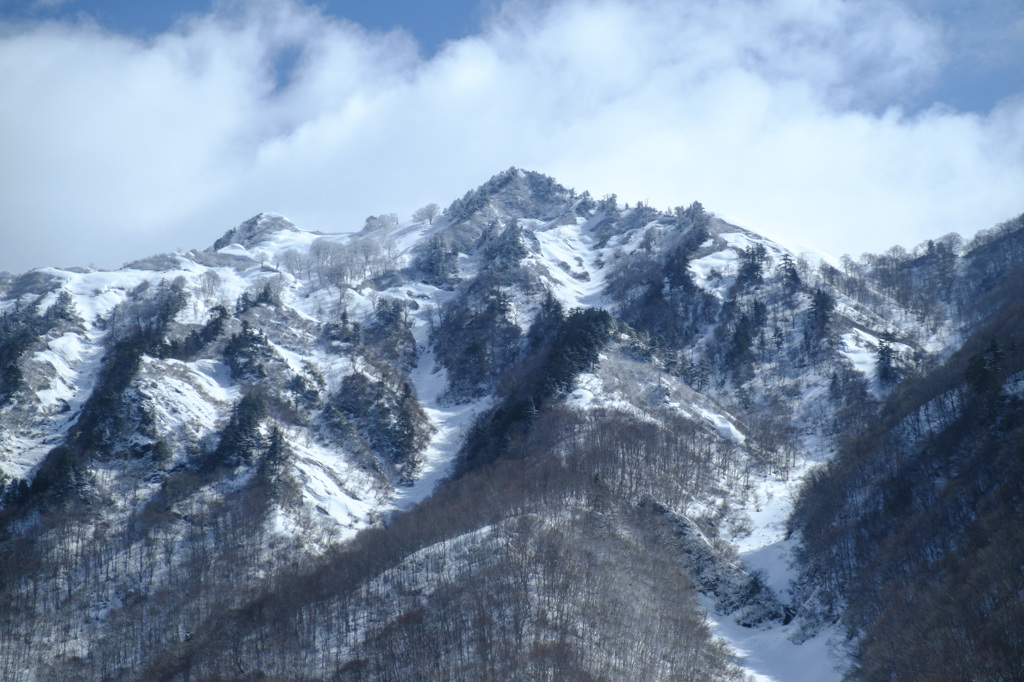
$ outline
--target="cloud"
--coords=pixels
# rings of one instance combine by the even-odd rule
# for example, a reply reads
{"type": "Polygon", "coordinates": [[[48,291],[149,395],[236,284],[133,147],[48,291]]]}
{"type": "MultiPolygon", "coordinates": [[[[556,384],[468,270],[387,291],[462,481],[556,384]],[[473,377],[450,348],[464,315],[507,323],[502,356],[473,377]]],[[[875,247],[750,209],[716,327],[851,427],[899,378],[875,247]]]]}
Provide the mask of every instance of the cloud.
{"type": "Polygon", "coordinates": [[[283,212],[306,230],[359,230],[366,215],[394,211],[404,215],[430,200],[445,204],[511,164],[544,172],[575,188],[666,207],[695,200],[787,242],[813,245],[836,254],[883,250],[897,241],[907,246],[954,230],[967,235],[1024,211],[1024,100],[1009,100],[986,116],[936,107],[911,116],[902,112],[901,98],[940,77],[946,55],[943,34],[934,23],[894,3],[832,0],[710,0],[704,3],[593,1],[504,4],[475,36],[452,42],[426,61],[406,32],[372,33],[297,2],[269,1],[220,6],[213,14],[180,22],[173,31],[144,42],[78,24],[48,23],[0,29],[0,197],[4,219],[0,269],[18,271],[45,264],[112,266],[156,251],[207,246],[223,231],[262,210],[283,212]]]}

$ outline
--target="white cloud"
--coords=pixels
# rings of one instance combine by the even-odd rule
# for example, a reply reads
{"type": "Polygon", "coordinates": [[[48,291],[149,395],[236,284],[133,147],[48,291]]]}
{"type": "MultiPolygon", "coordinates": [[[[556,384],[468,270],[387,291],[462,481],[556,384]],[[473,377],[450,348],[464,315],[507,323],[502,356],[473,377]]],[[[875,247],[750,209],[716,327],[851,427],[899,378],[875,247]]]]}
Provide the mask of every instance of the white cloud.
{"type": "Polygon", "coordinates": [[[1024,211],[1024,101],[1009,101],[987,117],[937,108],[909,118],[891,102],[935,79],[945,57],[942,34],[934,25],[889,2],[830,0],[721,0],[703,3],[591,1],[504,5],[478,36],[450,43],[428,62],[420,59],[412,39],[404,33],[374,34],[300,4],[266,1],[182,23],[172,32],[143,43],[86,26],[43,24],[0,32],[0,205],[4,207],[0,269],[20,270],[49,263],[114,265],[158,250],[207,246],[224,230],[261,210],[282,211],[306,229],[352,230],[370,213],[409,212],[430,200],[445,203],[510,165],[540,170],[575,188],[666,207],[696,200],[785,240],[853,254],[957,231],[968,234],[1024,211]],[[286,49],[303,50],[284,87],[278,89],[277,58],[286,49]]]}

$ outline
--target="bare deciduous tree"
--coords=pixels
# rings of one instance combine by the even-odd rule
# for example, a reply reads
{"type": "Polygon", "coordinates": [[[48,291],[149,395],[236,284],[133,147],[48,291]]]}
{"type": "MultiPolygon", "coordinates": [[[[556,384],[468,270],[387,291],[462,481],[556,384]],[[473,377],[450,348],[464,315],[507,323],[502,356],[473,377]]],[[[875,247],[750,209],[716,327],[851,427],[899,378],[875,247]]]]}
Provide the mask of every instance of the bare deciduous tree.
{"type": "Polygon", "coordinates": [[[440,214],[440,207],[435,203],[430,203],[416,210],[413,214],[413,220],[420,222],[425,222],[428,224],[432,224],[433,220],[440,214]]]}

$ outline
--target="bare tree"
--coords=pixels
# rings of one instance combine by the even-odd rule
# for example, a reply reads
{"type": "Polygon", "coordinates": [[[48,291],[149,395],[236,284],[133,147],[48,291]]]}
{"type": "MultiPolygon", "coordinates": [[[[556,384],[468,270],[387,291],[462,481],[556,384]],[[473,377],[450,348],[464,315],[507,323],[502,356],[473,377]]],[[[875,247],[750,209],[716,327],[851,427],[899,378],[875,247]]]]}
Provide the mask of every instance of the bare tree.
{"type": "Polygon", "coordinates": [[[366,219],[364,227],[364,231],[369,232],[383,231],[386,233],[398,226],[399,222],[398,215],[393,213],[376,216],[371,216],[366,219]]]}
{"type": "Polygon", "coordinates": [[[201,276],[201,290],[204,297],[207,301],[211,301],[216,294],[221,283],[221,279],[217,272],[211,269],[206,269],[201,276]]]}
{"type": "Polygon", "coordinates": [[[436,203],[430,203],[416,210],[413,214],[413,220],[420,222],[425,222],[432,225],[433,220],[439,215],[440,209],[436,203]]]}
{"type": "Polygon", "coordinates": [[[282,267],[295,277],[299,277],[304,267],[304,259],[302,255],[294,249],[289,249],[277,257],[277,263],[278,267],[282,267]]]}

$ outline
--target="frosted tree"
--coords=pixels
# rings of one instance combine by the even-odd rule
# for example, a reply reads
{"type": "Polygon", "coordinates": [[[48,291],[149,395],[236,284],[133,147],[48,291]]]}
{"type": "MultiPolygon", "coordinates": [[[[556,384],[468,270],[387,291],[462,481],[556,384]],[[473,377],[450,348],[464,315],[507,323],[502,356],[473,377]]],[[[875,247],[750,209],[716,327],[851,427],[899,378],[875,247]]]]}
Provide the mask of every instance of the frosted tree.
{"type": "Polygon", "coordinates": [[[430,203],[416,210],[413,214],[413,220],[420,222],[425,222],[428,224],[432,224],[433,220],[440,214],[440,207],[435,203],[430,203]]]}

